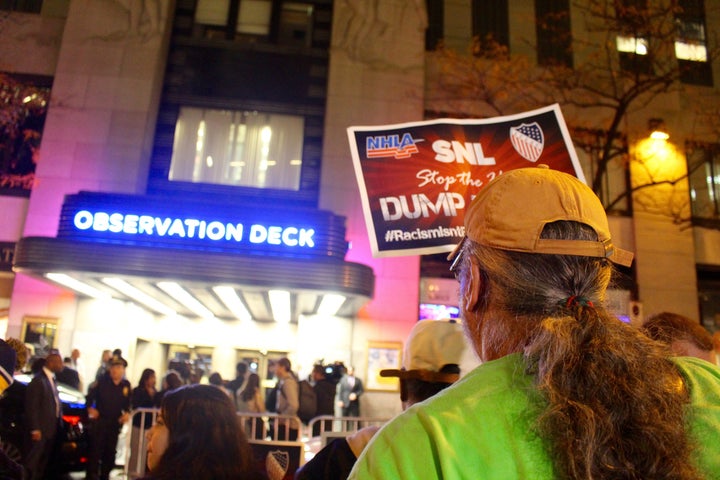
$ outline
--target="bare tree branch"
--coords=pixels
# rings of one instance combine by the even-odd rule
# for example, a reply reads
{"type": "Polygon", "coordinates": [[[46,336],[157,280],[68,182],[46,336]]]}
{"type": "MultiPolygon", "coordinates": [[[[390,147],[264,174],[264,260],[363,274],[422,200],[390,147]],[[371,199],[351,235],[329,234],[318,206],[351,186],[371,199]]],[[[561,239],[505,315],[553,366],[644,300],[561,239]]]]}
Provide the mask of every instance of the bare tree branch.
{"type": "MultiPolygon", "coordinates": [[[[609,162],[621,159],[623,168],[629,169],[632,160],[627,154],[627,121],[628,115],[643,110],[666,94],[680,91],[683,87],[681,80],[690,67],[676,59],[675,42],[682,37],[683,11],[676,0],[642,3],[607,0],[577,0],[572,3],[574,32],[583,32],[572,39],[572,65],[535,66],[526,58],[509,54],[507,49],[490,38],[474,39],[471,48],[462,55],[443,47],[434,52],[434,59],[440,66],[430,103],[450,105],[464,114],[491,116],[508,114],[556,102],[572,113],[568,121],[571,130],[585,129],[595,131],[592,148],[595,162],[590,185],[599,196],[608,173],[609,162]],[[629,51],[618,46],[633,45],[629,51]]],[[[633,198],[633,193],[656,186],[673,186],[680,180],[663,180],[629,188],[607,203],[606,208],[611,210],[622,201],[633,198]]],[[[557,22],[564,12],[554,12],[552,18],[538,18],[544,29],[558,28],[557,38],[567,38],[567,23],[557,22]]],[[[706,40],[707,61],[712,62],[720,52],[706,40]]],[[[720,119],[720,108],[711,114],[720,119]]]]}

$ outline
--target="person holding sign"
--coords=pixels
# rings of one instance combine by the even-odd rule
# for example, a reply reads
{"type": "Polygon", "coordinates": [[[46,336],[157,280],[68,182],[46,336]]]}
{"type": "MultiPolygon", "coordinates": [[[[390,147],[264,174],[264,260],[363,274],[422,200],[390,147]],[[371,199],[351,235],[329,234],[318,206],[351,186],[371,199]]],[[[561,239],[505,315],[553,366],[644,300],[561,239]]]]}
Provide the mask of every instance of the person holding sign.
{"type": "Polygon", "coordinates": [[[460,302],[465,330],[483,364],[430,400],[413,406],[384,426],[362,453],[349,478],[354,479],[438,478],[533,479],[577,478],[717,478],[720,461],[714,446],[720,443],[720,368],[691,357],[671,357],[664,348],[635,328],[610,315],[603,306],[614,263],[629,266],[633,255],[613,245],[604,208],[590,188],[573,176],[546,168],[523,168],[507,172],[485,186],[473,200],[465,213],[465,237],[449,257],[460,284],[460,302]]]}

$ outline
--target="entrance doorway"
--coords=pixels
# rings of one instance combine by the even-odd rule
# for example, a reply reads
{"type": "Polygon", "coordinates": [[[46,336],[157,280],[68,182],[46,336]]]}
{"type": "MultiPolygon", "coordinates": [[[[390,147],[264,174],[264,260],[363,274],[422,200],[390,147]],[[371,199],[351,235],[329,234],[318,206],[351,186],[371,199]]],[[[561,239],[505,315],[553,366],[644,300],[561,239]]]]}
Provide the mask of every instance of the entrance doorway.
{"type": "Polygon", "coordinates": [[[176,370],[181,376],[185,383],[201,383],[202,379],[213,372],[212,359],[213,347],[201,347],[173,344],[169,344],[167,356],[169,369],[176,370]]]}
{"type": "Polygon", "coordinates": [[[275,364],[279,359],[287,356],[287,352],[275,352],[277,351],[262,352],[254,350],[237,350],[237,362],[244,361],[248,366],[248,373],[257,373],[260,378],[260,384],[263,391],[263,398],[267,398],[267,393],[275,387],[277,380],[275,373],[275,364]]]}

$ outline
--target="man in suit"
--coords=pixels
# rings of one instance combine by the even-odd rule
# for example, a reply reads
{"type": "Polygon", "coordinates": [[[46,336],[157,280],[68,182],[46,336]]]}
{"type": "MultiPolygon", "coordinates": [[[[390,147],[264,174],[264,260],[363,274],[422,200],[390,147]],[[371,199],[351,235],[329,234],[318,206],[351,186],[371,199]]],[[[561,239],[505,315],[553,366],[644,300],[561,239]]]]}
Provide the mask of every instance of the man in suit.
{"type": "Polygon", "coordinates": [[[339,400],[338,404],[342,410],[342,416],[355,417],[360,417],[360,409],[359,398],[364,392],[362,381],[354,375],[354,367],[350,366],[347,371],[347,374],[342,377],[339,386],[339,400]]]}
{"type": "Polygon", "coordinates": [[[55,374],[62,370],[64,366],[61,355],[56,351],[50,351],[45,360],[45,364],[35,375],[28,385],[25,400],[25,408],[26,422],[29,433],[30,443],[25,460],[25,467],[29,470],[29,479],[41,479],[48,478],[52,466],[47,463],[53,453],[53,449],[59,428],[62,409],[55,381],[55,374]]]}

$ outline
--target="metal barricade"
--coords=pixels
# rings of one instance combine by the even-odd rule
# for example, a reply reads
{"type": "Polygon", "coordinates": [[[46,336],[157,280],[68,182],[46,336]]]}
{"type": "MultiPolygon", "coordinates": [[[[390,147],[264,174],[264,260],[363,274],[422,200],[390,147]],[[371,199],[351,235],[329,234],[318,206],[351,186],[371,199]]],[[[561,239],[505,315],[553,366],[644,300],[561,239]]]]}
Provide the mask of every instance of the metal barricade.
{"type": "Polygon", "coordinates": [[[126,444],[126,452],[124,465],[125,477],[131,480],[140,477],[145,476],[146,456],[147,442],[146,433],[155,424],[157,416],[160,410],[157,408],[140,408],[132,411],[130,415],[130,433],[127,437],[126,444]],[[135,426],[135,421],[139,416],[139,426],[135,426]]]}
{"type": "Polygon", "coordinates": [[[303,439],[305,446],[305,456],[304,463],[313,458],[322,448],[332,441],[338,438],[343,438],[367,426],[383,426],[390,418],[364,417],[338,417],[327,415],[315,417],[308,423],[303,439]]]}
{"type": "MultiPolygon", "coordinates": [[[[298,437],[294,442],[301,442],[303,437],[302,424],[297,416],[283,415],[272,413],[257,413],[237,412],[241,424],[248,438],[254,445],[267,444],[272,445],[278,442],[284,442],[289,439],[292,428],[298,427],[298,437]]],[[[146,433],[155,423],[160,408],[141,408],[131,411],[130,418],[131,432],[126,441],[126,452],[124,466],[125,476],[129,479],[134,479],[145,475],[147,442],[146,433]],[[139,426],[135,428],[134,421],[139,415],[140,419],[139,426]]]]}
{"type": "Polygon", "coordinates": [[[366,417],[339,417],[328,415],[315,417],[307,424],[307,438],[321,436],[326,433],[349,434],[367,426],[382,426],[389,420],[388,418],[366,417]],[[319,431],[319,435],[312,435],[313,431],[319,431]]]}
{"type": "Polygon", "coordinates": [[[241,424],[249,440],[287,440],[290,434],[290,430],[297,427],[298,433],[297,441],[300,441],[302,432],[302,424],[299,418],[293,415],[283,415],[275,413],[261,413],[239,412],[237,414],[241,421],[241,424]]]}

